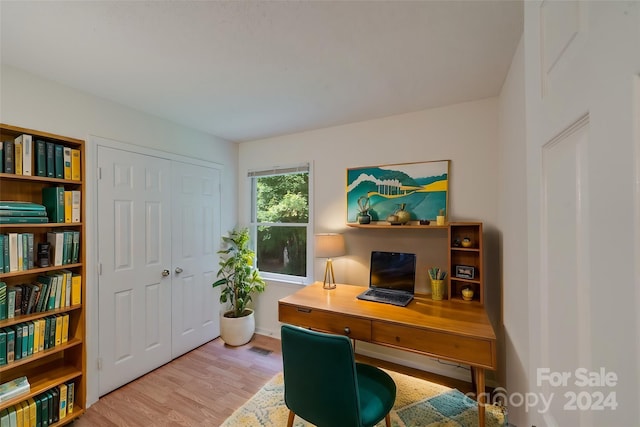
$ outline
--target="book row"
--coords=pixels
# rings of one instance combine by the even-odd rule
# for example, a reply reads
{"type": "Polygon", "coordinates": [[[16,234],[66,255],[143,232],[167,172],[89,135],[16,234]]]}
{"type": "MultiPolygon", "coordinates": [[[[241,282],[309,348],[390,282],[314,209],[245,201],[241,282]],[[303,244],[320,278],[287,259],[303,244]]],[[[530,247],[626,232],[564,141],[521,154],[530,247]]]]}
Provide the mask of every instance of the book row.
{"type": "Polygon", "coordinates": [[[0,320],[13,318],[23,315],[48,311],[81,304],[81,295],[82,279],[80,275],[67,270],[61,270],[56,272],[49,272],[38,277],[36,282],[32,283],[7,286],[5,282],[0,282],[0,320]]]}
{"type": "Polygon", "coordinates": [[[0,329],[0,366],[9,364],[62,344],[68,342],[69,330],[69,313],[53,315],[47,317],[17,324],[0,329]]]}
{"type": "Polygon", "coordinates": [[[0,172],[29,176],[37,176],[81,181],[81,173],[80,150],[60,144],[33,137],[32,135],[22,134],[12,140],[0,142],[0,172]]]}
{"type": "Polygon", "coordinates": [[[75,382],[68,382],[52,388],[40,394],[0,411],[0,427],[47,427],[63,419],[72,414],[74,410],[75,390],[75,382]]]}
{"type": "Polygon", "coordinates": [[[46,210],[46,214],[49,222],[56,223],[79,223],[81,219],[81,192],[78,190],[65,190],[64,187],[59,186],[55,187],[46,187],[42,189],[42,204],[46,210]]]}
{"type": "Polygon", "coordinates": [[[35,243],[34,233],[9,233],[0,235],[0,273],[6,273],[29,270],[38,267],[60,266],[78,263],[80,254],[80,232],[73,230],[66,230],[46,232],[47,242],[35,243]]]}

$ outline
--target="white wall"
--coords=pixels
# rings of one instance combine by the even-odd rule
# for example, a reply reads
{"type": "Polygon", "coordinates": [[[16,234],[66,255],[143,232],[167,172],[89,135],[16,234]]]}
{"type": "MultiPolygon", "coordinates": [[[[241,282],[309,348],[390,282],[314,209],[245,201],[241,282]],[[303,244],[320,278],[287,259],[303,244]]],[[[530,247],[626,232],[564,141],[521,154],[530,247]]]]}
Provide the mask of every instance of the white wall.
{"type": "MultiPolygon", "coordinates": [[[[85,140],[87,165],[86,177],[89,189],[93,186],[95,165],[90,164],[95,155],[90,136],[99,136],[143,147],[222,164],[222,230],[232,228],[236,221],[237,167],[238,145],[215,137],[70,88],[35,76],[2,64],[0,79],[0,121],[6,124],[28,128],[85,140]]],[[[95,220],[94,195],[89,192],[85,200],[87,211],[87,328],[88,404],[94,403],[98,398],[96,361],[98,356],[97,321],[98,307],[96,283],[94,279],[95,265],[95,237],[92,232],[96,227],[95,220]]]]}
{"type": "MultiPolygon", "coordinates": [[[[500,361],[505,361],[503,383],[509,393],[523,393],[527,391],[528,352],[529,346],[528,319],[527,255],[528,251],[527,222],[526,139],[524,81],[524,47],[521,39],[513,59],[499,99],[499,163],[500,171],[498,191],[499,195],[498,214],[503,295],[504,334],[500,336],[504,343],[505,354],[500,361]]],[[[526,425],[525,420],[524,407],[510,407],[509,421],[518,425],[526,425]]]]}
{"type": "MultiPolygon", "coordinates": [[[[244,143],[240,143],[238,175],[240,195],[238,210],[240,223],[248,223],[250,208],[248,170],[299,163],[308,161],[314,163],[313,211],[315,232],[341,232],[345,234],[348,255],[334,260],[334,266],[338,282],[367,286],[369,253],[374,248],[415,252],[418,256],[418,291],[426,291],[426,268],[433,265],[446,265],[446,233],[441,230],[410,232],[399,230],[371,230],[353,229],[346,226],[346,169],[350,167],[450,159],[450,214],[452,220],[475,220],[484,222],[486,252],[487,307],[495,325],[500,321],[500,298],[497,243],[498,175],[498,99],[491,98],[483,100],[295,134],[244,143]]],[[[299,289],[298,285],[269,282],[266,293],[256,296],[257,329],[260,333],[278,336],[280,324],[277,320],[277,300],[299,289]]],[[[412,366],[423,360],[415,355],[358,343],[358,349],[412,366]]],[[[468,372],[459,369],[452,373],[445,366],[435,363],[429,368],[469,380],[468,372]]],[[[324,269],[323,263],[318,260],[315,264],[315,278],[321,280],[324,269]]]]}

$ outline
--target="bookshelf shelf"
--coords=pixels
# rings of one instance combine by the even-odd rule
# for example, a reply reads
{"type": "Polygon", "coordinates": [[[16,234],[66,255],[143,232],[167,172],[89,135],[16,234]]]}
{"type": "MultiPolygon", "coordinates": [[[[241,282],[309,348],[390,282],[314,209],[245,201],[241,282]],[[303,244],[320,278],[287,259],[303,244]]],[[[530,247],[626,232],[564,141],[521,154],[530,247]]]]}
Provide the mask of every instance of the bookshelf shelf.
{"type": "Polygon", "coordinates": [[[48,316],[70,312],[76,310],[82,309],[82,305],[74,305],[57,309],[49,310],[44,312],[40,312],[26,315],[22,315],[11,319],[7,319],[0,321],[0,328],[3,328],[17,324],[37,319],[48,316]]]}
{"type": "Polygon", "coordinates": [[[36,361],[47,357],[54,353],[61,352],[65,350],[82,344],[84,342],[80,339],[72,339],[67,342],[56,346],[31,355],[7,365],[0,366],[0,374],[5,371],[18,367],[22,365],[26,365],[36,361]]]}
{"type": "MultiPolygon", "coordinates": [[[[30,393],[0,402],[0,410],[11,409],[29,399],[41,396],[65,384],[74,384],[74,412],[50,426],[62,426],[70,423],[84,412],[86,405],[86,334],[85,289],[86,277],[85,248],[86,224],[82,222],[50,222],[45,223],[22,223],[0,224],[0,235],[28,233],[33,239],[33,249],[36,253],[37,244],[47,242],[47,232],[75,231],[80,235],[78,261],[57,266],[40,267],[34,262],[35,268],[16,271],[0,271],[0,282],[6,283],[8,289],[38,281],[41,276],[58,273],[65,269],[80,279],[80,303],[72,304],[68,301],[54,305],[58,308],[41,311],[23,310],[22,315],[19,309],[13,317],[0,320],[0,330],[18,330],[18,325],[45,324],[41,320],[54,316],[68,315],[68,341],[0,366],[1,384],[26,375],[30,384],[30,393]]],[[[43,205],[43,188],[63,187],[65,191],[75,191],[80,193],[80,220],[85,216],[85,142],[79,139],[4,124],[0,124],[0,141],[13,141],[21,135],[32,135],[33,151],[32,176],[0,172],[0,201],[31,202],[43,205]],[[41,148],[47,144],[61,151],[69,149],[80,156],[74,156],[73,171],[79,171],[79,175],[73,175],[73,179],[48,176],[37,176],[36,166],[44,163],[36,161],[38,153],[36,146],[41,148]],[[43,140],[45,144],[35,143],[43,140]]]]}
{"type": "MultiPolygon", "coordinates": [[[[10,407],[20,402],[35,396],[52,388],[69,381],[77,379],[83,375],[82,370],[74,366],[66,366],[58,364],[43,365],[43,373],[34,373],[28,377],[30,385],[30,390],[28,394],[21,395],[1,403],[2,407],[10,407]]],[[[73,418],[64,420],[69,423],[73,418]]],[[[75,410],[74,415],[75,418],[75,410]]]]}
{"type": "MultiPolygon", "coordinates": [[[[61,266],[55,266],[34,268],[32,269],[15,272],[5,273],[0,274],[0,280],[5,278],[22,276],[35,275],[52,271],[63,269],[71,269],[83,266],[81,263],[74,263],[72,264],[64,264],[61,266]]],[[[1,228],[11,228],[9,227],[3,227],[1,228]]]]}

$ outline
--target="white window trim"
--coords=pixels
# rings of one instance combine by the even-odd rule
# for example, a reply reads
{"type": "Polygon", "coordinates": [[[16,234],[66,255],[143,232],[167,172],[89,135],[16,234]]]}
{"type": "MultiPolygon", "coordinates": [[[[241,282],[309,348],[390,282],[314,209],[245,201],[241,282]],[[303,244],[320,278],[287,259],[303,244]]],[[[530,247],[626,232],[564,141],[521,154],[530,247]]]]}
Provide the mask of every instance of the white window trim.
{"type": "MultiPolygon", "coordinates": [[[[253,250],[257,252],[257,223],[253,221],[257,216],[255,211],[253,178],[286,174],[308,170],[308,202],[309,208],[307,228],[307,234],[306,277],[297,276],[260,271],[260,275],[265,280],[291,284],[306,285],[310,284],[314,282],[314,250],[313,246],[314,236],[314,219],[313,196],[314,182],[313,163],[311,162],[282,166],[273,166],[249,170],[246,175],[248,180],[250,213],[249,220],[249,226],[251,237],[251,242],[253,250]]],[[[279,226],[299,226],[302,224],[296,223],[259,223],[262,225],[267,225],[271,224],[279,226]]]]}

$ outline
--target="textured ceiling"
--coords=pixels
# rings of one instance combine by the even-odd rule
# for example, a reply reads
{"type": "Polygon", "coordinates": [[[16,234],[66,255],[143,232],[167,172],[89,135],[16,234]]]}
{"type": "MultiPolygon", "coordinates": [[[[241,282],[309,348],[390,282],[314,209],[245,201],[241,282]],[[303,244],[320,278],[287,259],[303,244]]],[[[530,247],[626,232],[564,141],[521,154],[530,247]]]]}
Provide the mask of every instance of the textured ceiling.
{"type": "Polygon", "coordinates": [[[1,62],[37,75],[233,141],[243,141],[381,117],[494,96],[498,95],[523,29],[523,1],[81,1],[1,1],[1,62]]]}

